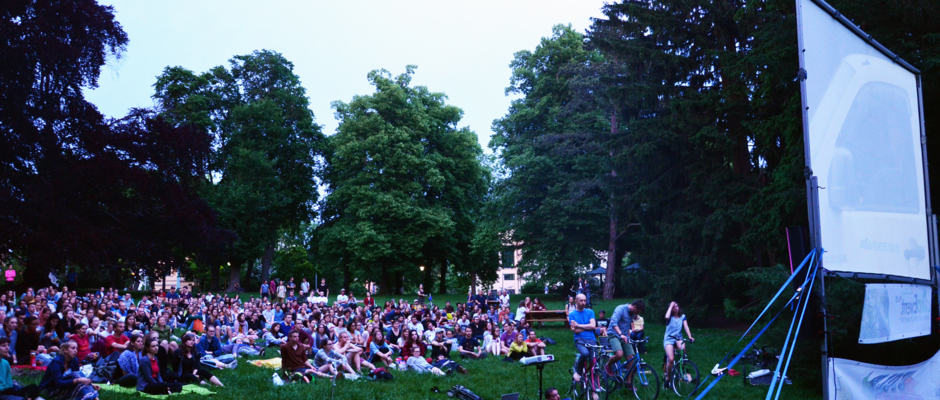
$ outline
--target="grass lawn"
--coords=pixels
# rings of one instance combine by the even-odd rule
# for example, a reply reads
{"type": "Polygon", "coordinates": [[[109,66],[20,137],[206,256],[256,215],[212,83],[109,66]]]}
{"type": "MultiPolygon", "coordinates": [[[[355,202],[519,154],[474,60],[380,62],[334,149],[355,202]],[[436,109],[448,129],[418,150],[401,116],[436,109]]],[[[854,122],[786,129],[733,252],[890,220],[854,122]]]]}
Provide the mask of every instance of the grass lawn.
{"type": "MultiPolygon", "coordinates": [[[[392,382],[373,382],[363,379],[356,381],[337,381],[334,399],[382,399],[386,400],[449,399],[445,392],[453,385],[463,385],[487,400],[499,399],[501,395],[518,392],[526,400],[536,400],[538,384],[536,369],[522,368],[519,363],[508,363],[492,357],[476,361],[459,361],[469,370],[469,374],[438,377],[407,372],[392,371],[395,378],[392,382]],[[432,393],[433,386],[441,389],[440,393],[432,393]]],[[[271,376],[275,370],[255,367],[242,359],[235,370],[220,371],[217,375],[227,387],[221,388],[207,387],[217,393],[213,398],[219,400],[241,400],[257,398],[299,399],[306,398],[330,399],[331,386],[328,381],[318,380],[311,384],[290,384],[279,387],[273,385],[271,376]]],[[[544,371],[544,387],[558,387],[564,398],[571,381],[570,369],[574,360],[574,349],[571,332],[558,323],[547,323],[543,329],[535,328],[539,336],[554,338],[559,344],[548,346],[547,352],[555,355],[556,361],[547,365],[544,371]]],[[[689,347],[690,358],[702,372],[702,379],[735,343],[742,332],[716,329],[697,329],[693,322],[690,326],[697,342],[689,347]]],[[[744,385],[741,377],[726,377],[706,397],[716,399],[752,399],[765,396],[768,387],[744,385]]],[[[661,371],[663,352],[660,340],[663,336],[664,328],[660,316],[666,310],[646,310],[646,329],[651,340],[645,360],[661,371]]],[[[792,371],[794,385],[784,387],[783,399],[813,399],[822,398],[819,376],[798,376],[792,371]]],[[[599,301],[594,310],[606,309],[609,316],[615,306],[626,301],[625,300],[599,301]]],[[[541,297],[550,310],[563,308],[561,297],[541,297]]],[[[465,300],[465,296],[443,296],[434,297],[436,304],[443,305],[444,301],[461,302],[465,300]]],[[[108,400],[130,397],[125,395],[102,392],[101,399],[108,400]]],[[[610,396],[614,399],[634,398],[632,393],[618,391],[610,396]]],[[[680,398],[673,393],[661,391],[659,399],[680,398]]],[[[376,298],[377,304],[385,302],[390,297],[380,296],[376,298]]],[[[185,395],[174,398],[197,399],[197,395],[185,395]]],[[[513,304],[526,296],[512,296],[513,304]]],[[[277,357],[273,350],[268,350],[268,357],[277,357]]]]}

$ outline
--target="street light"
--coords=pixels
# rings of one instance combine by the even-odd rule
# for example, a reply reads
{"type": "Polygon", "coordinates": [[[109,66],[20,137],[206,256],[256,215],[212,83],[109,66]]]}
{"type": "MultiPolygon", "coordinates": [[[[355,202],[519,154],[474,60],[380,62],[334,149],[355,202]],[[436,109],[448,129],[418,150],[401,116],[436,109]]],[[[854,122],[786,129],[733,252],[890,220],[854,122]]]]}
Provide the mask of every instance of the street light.
{"type": "Polygon", "coordinates": [[[419,268],[421,272],[422,270],[422,273],[425,269],[425,268],[422,264],[419,268]]]}

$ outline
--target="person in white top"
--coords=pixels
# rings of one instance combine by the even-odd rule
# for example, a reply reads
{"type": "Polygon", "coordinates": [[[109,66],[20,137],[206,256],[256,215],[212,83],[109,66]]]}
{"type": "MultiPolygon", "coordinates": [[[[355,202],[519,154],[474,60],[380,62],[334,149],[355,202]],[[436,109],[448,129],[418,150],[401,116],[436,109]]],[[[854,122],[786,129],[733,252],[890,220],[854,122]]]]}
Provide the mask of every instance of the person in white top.
{"type": "Polygon", "coordinates": [[[407,323],[406,328],[412,330],[414,330],[418,332],[419,336],[423,335],[425,329],[424,328],[423,324],[419,321],[418,320],[417,316],[412,315],[411,320],[407,323]]]}
{"type": "Polygon", "coordinates": [[[509,307],[510,305],[510,297],[507,291],[502,289],[498,298],[500,304],[500,308],[509,307]]]}
{"type": "Polygon", "coordinates": [[[523,300],[524,301],[520,301],[519,306],[516,311],[514,318],[516,322],[518,322],[524,318],[528,310],[526,306],[525,305],[525,301],[523,300]]]}
{"type": "Polygon", "coordinates": [[[348,301],[349,299],[346,293],[345,289],[341,289],[341,293],[337,296],[335,304],[343,307],[347,306],[348,301]]]}

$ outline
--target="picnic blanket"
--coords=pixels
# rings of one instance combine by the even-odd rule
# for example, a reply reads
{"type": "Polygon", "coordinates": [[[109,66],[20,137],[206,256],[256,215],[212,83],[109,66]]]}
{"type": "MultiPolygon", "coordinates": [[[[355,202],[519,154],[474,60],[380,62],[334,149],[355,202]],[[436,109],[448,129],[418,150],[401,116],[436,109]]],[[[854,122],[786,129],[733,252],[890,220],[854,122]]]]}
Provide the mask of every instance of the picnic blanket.
{"type": "Polygon", "coordinates": [[[258,360],[250,361],[250,363],[256,366],[267,368],[280,369],[281,367],[281,358],[279,357],[263,360],[258,360]]]}
{"type": "MultiPolygon", "coordinates": [[[[167,399],[170,395],[152,395],[137,391],[135,388],[127,388],[114,384],[110,385],[100,385],[101,391],[108,391],[108,392],[125,394],[129,395],[138,394],[142,397],[153,399],[167,399]]],[[[178,393],[174,393],[171,395],[188,394],[194,394],[204,396],[214,395],[215,393],[201,386],[192,384],[182,386],[182,392],[178,393]]]]}

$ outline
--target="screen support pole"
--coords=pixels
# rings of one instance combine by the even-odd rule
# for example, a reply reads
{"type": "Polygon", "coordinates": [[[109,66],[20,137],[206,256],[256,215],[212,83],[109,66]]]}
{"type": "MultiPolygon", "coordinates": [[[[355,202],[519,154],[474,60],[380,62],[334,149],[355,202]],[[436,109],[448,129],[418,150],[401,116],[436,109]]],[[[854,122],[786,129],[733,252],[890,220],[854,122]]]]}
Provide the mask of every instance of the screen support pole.
{"type": "MultiPolygon", "coordinates": [[[[805,66],[805,45],[803,34],[802,0],[796,0],[796,17],[798,37],[799,69],[798,74],[801,90],[801,108],[805,163],[804,176],[806,180],[806,188],[810,243],[812,248],[816,249],[818,266],[823,267],[824,251],[821,247],[821,237],[819,220],[818,183],[812,169],[809,132],[808,99],[806,83],[807,73],[805,66]]],[[[821,316],[823,336],[821,340],[822,386],[823,396],[826,400],[830,399],[829,386],[829,338],[828,319],[825,292],[825,277],[826,273],[824,269],[816,275],[819,281],[814,290],[818,298],[818,306],[817,313],[821,316]]]]}

